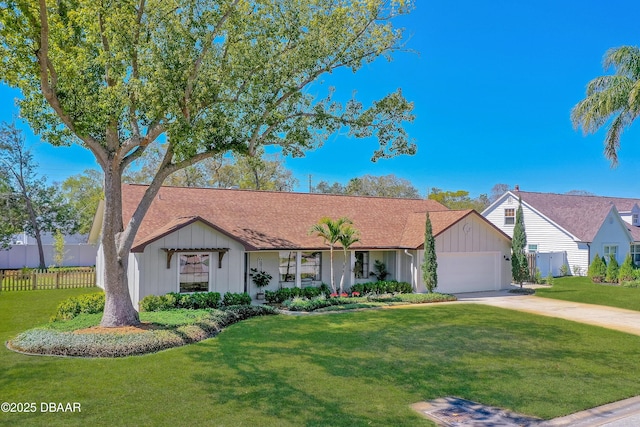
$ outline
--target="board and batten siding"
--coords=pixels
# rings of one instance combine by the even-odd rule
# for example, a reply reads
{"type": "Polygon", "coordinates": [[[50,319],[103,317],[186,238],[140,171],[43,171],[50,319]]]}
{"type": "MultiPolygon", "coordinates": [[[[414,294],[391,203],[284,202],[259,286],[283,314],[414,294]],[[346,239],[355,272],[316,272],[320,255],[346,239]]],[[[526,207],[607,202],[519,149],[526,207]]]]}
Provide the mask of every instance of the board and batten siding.
{"type": "Polygon", "coordinates": [[[179,290],[178,279],[178,264],[181,253],[174,254],[171,260],[170,268],[167,268],[167,254],[162,248],[196,249],[203,248],[230,248],[222,260],[222,267],[218,269],[218,254],[214,252],[211,256],[210,291],[218,292],[222,295],[227,292],[237,293],[244,292],[244,247],[239,242],[199,222],[195,222],[151,243],[145,247],[144,252],[131,254],[135,259],[135,263],[130,261],[130,269],[137,269],[139,275],[130,276],[130,290],[138,287],[137,298],[133,297],[135,307],[142,298],[148,295],[161,295],[179,290]]]}
{"type": "MultiPolygon", "coordinates": [[[[573,274],[575,274],[574,267],[579,266],[583,275],[586,274],[589,262],[588,258],[589,248],[586,243],[578,242],[569,234],[555,224],[532,209],[523,200],[523,214],[527,239],[527,244],[536,244],[538,252],[544,253],[553,252],[565,252],[567,257],[568,264],[573,274]]],[[[484,213],[484,217],[512,238],[514,225],[504,223],[504,210],[509,208],[518,209],[518,201],[512,197],[507,197],[500,203],[496,204],[492,210],[484,213]]]]}
{"type": "MultiPolygon", "coordinates": [[[[484,254],[493,254],[492,261],[499,263],[500,279],[499,288],[507,288],[511,282],[511,264],[507,261],[510,257],[511,243],[489,224],[476,216],[470,215],[453,225],[442,233],[435,237],[436,254],[460,254],[460,268],[465,268],[464,261],[465,252],[471,256],[478,256],[484,254]]],[[[424,289],[424,284],[422,277],[421,270],[418,270],[418,277],[419,289],[424,289]]],[[[424,255],[424,251],[420,250],[418,254],[418,269],[421,265],[424,255]]],[[[442,273],[439,268],[438,275],[442,273]]]]}

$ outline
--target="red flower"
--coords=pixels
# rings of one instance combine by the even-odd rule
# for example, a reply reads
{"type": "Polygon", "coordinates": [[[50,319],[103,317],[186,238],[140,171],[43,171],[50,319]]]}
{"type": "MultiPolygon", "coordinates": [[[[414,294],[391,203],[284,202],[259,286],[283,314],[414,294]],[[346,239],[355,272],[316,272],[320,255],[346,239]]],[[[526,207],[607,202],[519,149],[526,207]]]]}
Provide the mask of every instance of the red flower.
{"type": "Polygon", "coordinates": [[[360,296],[360,293],[356,291],[355,291],[351,293],[352,297],[356,297],[360,296]]]}
{"type": "Polygon", "coordinates": [[[331,297],[333,298],[338,296],[338,294],[336,293],[331,293],[330,296],[331,297]]]}
{"type": "Polygon", "coordinates": [[[348,294],[344,292],[339,295],[342,297],[348,297],[348,294]]]}

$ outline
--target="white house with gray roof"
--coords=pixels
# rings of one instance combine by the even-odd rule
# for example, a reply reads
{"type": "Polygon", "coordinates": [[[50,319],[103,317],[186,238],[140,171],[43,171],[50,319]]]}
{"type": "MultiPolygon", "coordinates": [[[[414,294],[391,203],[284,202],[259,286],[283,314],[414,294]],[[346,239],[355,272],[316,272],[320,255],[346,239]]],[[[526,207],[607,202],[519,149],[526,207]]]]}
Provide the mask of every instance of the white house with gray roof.
{"type": "Polygon", "coordinates": [[[509,236],[513,235],[516,211],[521,197],[527,242],[527,251],[537,253],[537,265],[544,277],[550,272],[555,276],[560,275],[560,267],[563,263],[569,267],[572,274],[585,274],[589,264],[597,254],[606,258],[613,255],[619,263],[623,262],[627,254],[631,253],[636,265],[640,265],[640,199],[527,192],[519,191],[516,187],[516,191],[508,191],[485,210],[482,215],[509,236]]]}

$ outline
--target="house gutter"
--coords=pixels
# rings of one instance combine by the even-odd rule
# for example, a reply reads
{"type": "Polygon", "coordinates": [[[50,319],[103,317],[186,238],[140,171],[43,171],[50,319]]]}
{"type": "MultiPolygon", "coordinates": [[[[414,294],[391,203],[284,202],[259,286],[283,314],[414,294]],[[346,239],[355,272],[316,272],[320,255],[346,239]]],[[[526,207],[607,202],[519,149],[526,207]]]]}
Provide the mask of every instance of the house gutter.
{"type": "Polygon", "coordinates": [[[417,290],[414,283],[415,282],[414,263],[414,257],[412,254],[411,255],[407,249],[404,249],[404,253],[410,257],[411,259],[410,269],[411,271],[411,280],[412,290],[413,288],[416,292],[417,290]]]}

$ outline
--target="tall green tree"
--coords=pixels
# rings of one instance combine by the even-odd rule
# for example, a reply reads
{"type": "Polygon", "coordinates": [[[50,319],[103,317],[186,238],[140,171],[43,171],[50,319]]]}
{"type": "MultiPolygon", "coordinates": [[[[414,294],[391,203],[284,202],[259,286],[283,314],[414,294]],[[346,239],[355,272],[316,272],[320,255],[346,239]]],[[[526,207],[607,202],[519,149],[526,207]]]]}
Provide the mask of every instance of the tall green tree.
{"type": "Polygon", "coordinates": [[[613,68],[615,74],[600,76],[590,81],[587,86],[585,98],[573,107],[571,114],[571,119],[575,128],[581,128],[585,134],[596,132],[608,123],[608,128],[604,142],[604,156],[610,160],[612,166],[616,166],[618,162],[618,153],[622,132],[633,123],[640,113],[640,49],[635,46],[623,46],[610,49],[605,53],[602,67],[606,70],[613,68]]]}
{"type": "Polygon", "coordinates": [[[344,233],[344,230],[352,225],[352,221],[346,217],[342,217],[335,220],[328,217],[323,217],[315,224],[310,229],[309,234],[322,238],[325,243],[329,246],[330,252],[330,282],[333,293],[336,293],[335,277],[334,272],[334,250],[344,233]]]}
{"type": "Polygon", "coordinates": [[[31,152],[27,147],[21,131],[12,124],[1,123],[0,128],[0,164],[4,170],[9,191],[12,196],[9,200],[14,204],[9,210],[14,216],[11,220],[16,226],[20,224],[25,232],[36,239],[39,258],[39,268],[46,268],[42,239],[42,233],[53,233],[59,230],[69,234],[77,231],[77,222],[72,210],[55,186],[47,184],[46,177],[37,175],[37,164],[34,160],[31,152]]]}
{"type": "Polygon", "coordinates": [[[397,198],[420,198],[420,194],[410,181],[392,174],[377,176],[367,174],[360,177],[351,178],[345,186],[337,182],[330,184],[325,181],[320,181],[312,190],[313,193],[337,194],[397,198]]]}
{"type": "Polygon", "coordinates": [[[360,241],[359,231],[350,225],[343,226],[338,241],[342,247],[343,251],[343,265],[342,274],[339,286],[339,292],[341,295],[343,291],[344,281],[347,269],[346,268],[349,255],[348,251],[352,245],[360,241]]]}
{"type": "Polygon", "coordinates": [[[482,194],[478,197],[474,199],[469,196],[469,192],[464,190],[450,191],[444,191],[439,188],[431,188],[428,198],[436,201],[451,209],[474,209],[479,212],[482,212],[490,204],[489,199],[486,194],[482,194]]]}
{"type": "Polygon", "coordinates": [[[525,228],[521,198],[519,198],[519,204],[516,213],[515,223],[513,231],[512,242],[512,254],[511,258],[512,270],[512,277],[515,282],[520,284],[521,288],[523,283],[529,276],[528,262],[525,251],[527,241],[525,228]]]}
{"type": "Polygon", "coordinates": [[[10,185],[7,168],[0,167],[0,210],[2,213],[0,220],[0,250],[10,249],[13,236],[23,231],[23,217],[22,213],[18,208],[18,195],[14,193],[10,185]]]}
{"type": "MultiPolygon", "coordinates": [[[[291,171],[286,169],[282,157],[276,154],[270,155],[264,154],[264,150],[259,148],[254,156],[226,156],[220,155],[206,159],[177,171],[165,179],[164,185],[187,187],[237,188],[244,189],[282,191],[292,191],[297,183],[291,171]]],[[[162,147],[157,143],[148,148],[143,156],[131,165],[124,175],[123,180],[129,183],[148,184],[152,182],[155,172],[162,160],[163,154],[162,147]]]]}
{"type": "Polygon", "coordinates": [[[134,325],[140,321],[129,297],[127,276],[129,253],[138,227],[165,179],[173,173],[208,158],[230,152],[241,156],[254,155],[261,146],[279,145],[285,155],[301,156],[341,129],[356,138],[376,137],[380,145],[371,160],[416,152],[402,125],[413,118],[412,107],[399,90],[373,102],[368,108],[354,98],[343,104],[334,99],[335,90],[320,90],[322,76],[342,68],[355,72],[380,56],[388,56],[400,47],[403,33],[391,25],[394,18],[410,11],[412,2],[405,0],[152,0],[124,0],[117,2],[97,2],[93,0],[13,0],[0,9],[0,80],[21,91],[20,113],[43,139],[55,145],[79,144],[91,151],[104,173],[105,206],[101,245],[104,258],[106,300],[102,326],[134,325]],[[126,225],[123,220],[121,187],[124,170],[162,136],[166,137],[161,161],[141,201],[126,225]]]}
{"type": "Polygon", "coordinates": [[[71,207],[78,222],[78,232],[82,234],[87,234],[90,232],[100,201],[104,199],[103,182],[103,177],[101,172],[95,169],[86,169],[80,174],[71,176],[64,180],[60,185],[60,190],[66,201],[67,205],[71,207]]]}
{"type": "Polygon", "coordinates": [[[432,225],[428,211],[426,215],[425,232],[424,253],[424,257],[422,265],[423,279],[426,288],[429,293],[432,293],[437,287],[438,282],[437,271],[437,257],[435,247],[435,240],[433,234],[432,225]]]}

